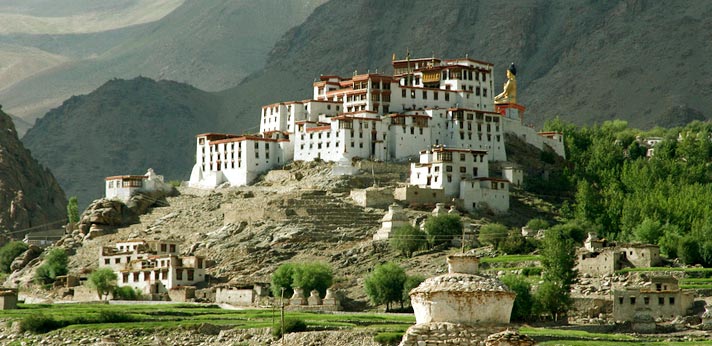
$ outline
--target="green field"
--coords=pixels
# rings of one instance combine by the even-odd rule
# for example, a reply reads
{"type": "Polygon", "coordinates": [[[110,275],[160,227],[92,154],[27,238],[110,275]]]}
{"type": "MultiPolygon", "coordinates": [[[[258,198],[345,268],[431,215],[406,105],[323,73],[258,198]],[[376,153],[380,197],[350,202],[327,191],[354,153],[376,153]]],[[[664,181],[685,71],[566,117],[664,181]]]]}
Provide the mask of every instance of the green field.
{"type": "MultiPolygon", "coordinates": [[[[81,328],[102,329],[117,328],[140,329],[185,327],[205,323],[216,325],[230,326],[241,329],[270,327],[279,321],[281,311],[264,309],[230,310],[222,309],[215,305],[171,304],[150,305],[66,304],[44,305],[20,304],[20,309],[0,311],[0,319],[7,321],[19,321],[29,316],[42,316],[52,318],[63,323],[65,329],[81,328]],[[119,317],[129,322],[104,322],[107,315],[119,317]]],[[[331,314],[327,313],[299,312],[285,311],[285,318],[303,319],[310,329],[363,329],[378,332],[402,332],[415,322],[413,315],[346,313],[331,314]]]]}
{"type": "MultiPolygon", "coordinates": [[[[229,326],[239,329],[258,328],[268,328],[279,323],[280,310],[262,309],[230,310],[222,309],[215,305],[181,304],[148,304],[126,305],[88,304],[66,304],[46,305],[20,304],[20,309],[0,311],[0,319],[7,322],[20,321],[28,317],[42,316],[64,322],[61,328],[66,330],[83,329],[140,329],[148,331],[166,328],[188,328],[205,323],[214,325],[229,326]],[[124,322],[118,321],[106,322],[101,317],[112,316],[129,320],[124,322]]],[[[326,313],[285,311],[285,318],[301,319],[306,322],[308,330],[335,330],[342,329],[371,332],[375,334],[403,334],[415,321],[414,316],[409,314],[359,313],[326,313]]],[[[662,346],[712,345],[712,340],[688,341],[665,341],[666,335],[658,335],[654,338],[646,338],[624,334],[592,333],[580,330],[553,328],[538,328],[526,326],[521,328],[520,332],[533,338],[543,346],[567,345],[576,346],[603,346],[622,345],[641,346],[645,345],[662,346]]]]}
{"type": "Polygon", "coordinates": [[[504,256],[490,257],[484,257],[480,258],[480,262],[489,264],[494,263],[514,263],[532,261],[537,261],[541,260],[541,256],[537,255],[502,255],[504,256]]]}

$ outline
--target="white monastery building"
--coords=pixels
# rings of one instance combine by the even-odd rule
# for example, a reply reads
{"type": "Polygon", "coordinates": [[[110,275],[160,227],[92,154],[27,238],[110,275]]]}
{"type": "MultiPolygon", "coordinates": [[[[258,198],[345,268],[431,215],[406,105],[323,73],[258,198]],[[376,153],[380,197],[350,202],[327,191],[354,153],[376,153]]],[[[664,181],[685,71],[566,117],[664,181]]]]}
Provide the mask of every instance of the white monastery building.
{"type": "Polygon", "coordinates": [[[110,267],[117,275],[117,282],[119,286],[130,286],[146,294],[154,294],[165,293],[169,290],[183,286],[191,286],[204,281],[206,264],[203,256],[179,256],[177,241],[151,241],[136,239],[117,243],[113,246],[102,247],[99,256],[99,267],[110,267]]]}
{"type": "Polygon", "coordinates": [[[466,58],[449,60],[426,58],[397,60],[394,55],[392,75],[373,73],[355,74],[350,78],[323,74],[313,85],[313,99],[272,104],[261,107],[260,134],[249,136],[210,133],[197,135],[196,162],[188,185],[201,188],[212,188],[226,183],[233,186],[250,184],[260,174],[294,160],[344,162],[359,158],[381,161],[400,161],[420,157],[420,163],[412,165],[411,184],[434,189],[444,189],[447,196],[469,200],[464,206],[469,209],[480,200],[473,201],[470,192],[477,194],[476,199],[507,195],[506,202],[486,203],[495,210],[508,209],[508,185],[504,180],[488,178],[488,161],[506,161],[505,133],[511,133],[542,150],[547,146],[564,157],[563,136],[559,133],[539,133],[522,123],[525,108],[516,103],[516,69],[511,65],[505,90],[511,90],[495,97],[493,85],[493,67],[491,63],[466,58]],[[452,162],[442,159],[449,156],[452,162]]]}
{"type": "Polygon", "coordinates": [[[172,189],[171,185],[164,182],[164,176],[155,174],[153,169],[149,168],[145,175],[128,175],[105,177],[105,199],[115,199],[127,203],[133,194],[140,191],[150,192],[157,191],[162,191],[167,192],[172,189]]]}

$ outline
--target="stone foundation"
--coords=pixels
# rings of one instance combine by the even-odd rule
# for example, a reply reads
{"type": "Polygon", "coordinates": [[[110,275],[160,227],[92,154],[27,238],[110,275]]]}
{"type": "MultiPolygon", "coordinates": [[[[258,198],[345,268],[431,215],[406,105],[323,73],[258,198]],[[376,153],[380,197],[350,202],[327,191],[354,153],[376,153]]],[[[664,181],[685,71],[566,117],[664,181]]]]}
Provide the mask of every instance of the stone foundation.
{"type": "Polygon", "coordinates": [[[519,334],[515,331],[508,330],[509,325],[470,325],[441,322],[434,322],[432,323],[416,324],[407,330],[399,346],[509,346],[531,346],[536,344],[531,338],[519,334]]]}

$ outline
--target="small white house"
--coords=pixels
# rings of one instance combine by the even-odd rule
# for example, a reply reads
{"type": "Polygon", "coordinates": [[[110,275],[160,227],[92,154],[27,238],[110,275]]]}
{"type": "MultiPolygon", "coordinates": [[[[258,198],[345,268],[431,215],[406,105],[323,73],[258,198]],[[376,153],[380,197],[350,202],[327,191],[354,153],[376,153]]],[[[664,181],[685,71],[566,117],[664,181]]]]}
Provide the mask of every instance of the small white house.
{"type": "Polygon", "coordinates": [[[458,197],[460,194],[460,181],[470,179],[487,176],[489,169],[486,151],[467,149],[462,149],[448,148],[440,146],[429,150],[420,151],[420,162],[411,164],[410,184],[433,189],[443,189],[446,196],[453,197],[458,197]]]}
{"type": "Polygon", "coordinates": [[[126,203],[135,192],[140,191],[152,192],[155,191],[160,191],[169,192],[172,188],[169,184],[165,183],[162,175],[156,175],[152,168],[149,168],[145,175],[131,175],[113,176],[105,178],[105,198],[120,200],[126,203]]]}

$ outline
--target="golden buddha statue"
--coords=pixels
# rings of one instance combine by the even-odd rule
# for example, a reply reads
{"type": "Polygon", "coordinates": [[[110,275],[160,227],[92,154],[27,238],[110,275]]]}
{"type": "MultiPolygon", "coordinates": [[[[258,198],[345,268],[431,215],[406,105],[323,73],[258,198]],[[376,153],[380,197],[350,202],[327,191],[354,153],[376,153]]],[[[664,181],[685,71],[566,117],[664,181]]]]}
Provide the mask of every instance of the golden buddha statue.
{"type": "Polygon", "coordinates": [[[504,85],[503,92],[494,97],[494,104],[516,103],[517,88],[516,81],[516,68],[513,62],[506,71],[507,80],[504,85]]]}

